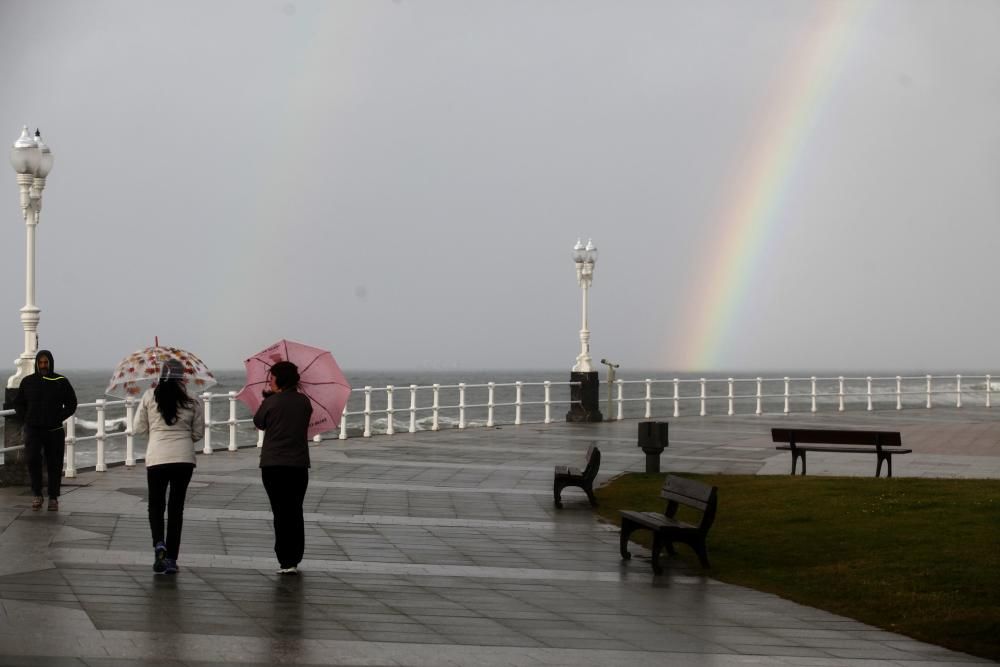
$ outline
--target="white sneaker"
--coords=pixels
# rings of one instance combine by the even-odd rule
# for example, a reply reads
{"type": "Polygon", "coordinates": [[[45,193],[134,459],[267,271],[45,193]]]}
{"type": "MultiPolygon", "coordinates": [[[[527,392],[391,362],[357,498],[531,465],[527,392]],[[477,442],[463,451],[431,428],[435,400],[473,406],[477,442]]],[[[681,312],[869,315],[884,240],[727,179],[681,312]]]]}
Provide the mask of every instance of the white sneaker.
{"type": "Polygon", "coordinates": [[[295,575],[299,574],[297,566],[294,566],[286,568],[279,568],[276,572],[276,574],[283,575],[295,575]]]}

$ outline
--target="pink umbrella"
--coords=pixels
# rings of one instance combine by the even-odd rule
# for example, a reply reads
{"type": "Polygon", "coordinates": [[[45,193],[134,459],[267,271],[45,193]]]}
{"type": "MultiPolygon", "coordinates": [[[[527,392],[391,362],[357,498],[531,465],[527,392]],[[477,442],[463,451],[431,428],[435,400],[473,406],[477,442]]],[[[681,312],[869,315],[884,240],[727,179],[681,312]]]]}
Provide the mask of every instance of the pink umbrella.
{"type": "Polygon", "coordinates": [[[270,368],[279,361],[290,361],[297,366],[300,377],[299,392],[309,397],[313,405],[312,417],[308,430],[308,438],[338,427],[351,391],[350,385],[330,352],[293,341],[282,340],[245,360],[246,384],[237,396],[255,414],[263,401],[262,391],[269,387],[270,368]]]}

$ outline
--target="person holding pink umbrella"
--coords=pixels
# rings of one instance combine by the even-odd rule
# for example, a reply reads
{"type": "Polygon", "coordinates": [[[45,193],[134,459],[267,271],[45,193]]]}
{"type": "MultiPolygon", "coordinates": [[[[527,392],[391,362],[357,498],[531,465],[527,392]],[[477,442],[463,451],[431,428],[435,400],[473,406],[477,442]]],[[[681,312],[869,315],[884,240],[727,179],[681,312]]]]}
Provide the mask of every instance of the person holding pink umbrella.
{"type": "Polygon", "coordinates": [[[313,410],[311,399],[298,391],[300,378],[297,366],[289,361],[279,361],[271,366],[269,372],[269,390],[263,391],[264,399],[255,413],[253,420],[255,427],[264,432],[260,461],[262,481],[272,509],[275,540],[274,550],[279,563],[278,575],[296,575],[304,553],[305,546],[303,504],[308,484],[308,472],[310,465],[308,442],[308,431],[313,410]]]}

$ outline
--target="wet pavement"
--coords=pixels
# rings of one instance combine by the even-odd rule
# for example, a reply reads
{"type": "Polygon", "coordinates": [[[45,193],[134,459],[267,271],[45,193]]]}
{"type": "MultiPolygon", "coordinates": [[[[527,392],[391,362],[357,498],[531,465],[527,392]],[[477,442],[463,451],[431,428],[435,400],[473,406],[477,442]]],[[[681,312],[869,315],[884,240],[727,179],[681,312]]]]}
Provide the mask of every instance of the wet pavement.
{"type": "MultiPolygon", "coordinates": [[[[32,512],[26,488],[0,488],[0,665],[206,665],[210,664],[463,665],[690,665],[935,666],[986,662],[751,590],[717,582],[671,558],[662,576],[654,576],[642,548],[629,563],[619,560],[616,530],[596,520],[579,489],[566,489],[563,510],[554,509],[551,490],[553,465],[580,465],[591,443],[602,448],[601,479],[644,468],[644,454],[636,446],[636,420],[590,425],[521,425],[326,441],[312,447],[313,465],[306,501],[306,552],[299,577],[277,576],[268,502],[260,481],[255,448],[201,456],[189,491],[178,575],[154,577],[146,511],[144,468],[82,473],[65,487],[60,512],[32,512]]],[[[987,408],[781,416],[670,418],[670,445],[661,462],[666,471],[788,474],[791,455],[775,451],[767,430],[773,426],[899,429],[913,454],[894,458],[894,476],[1000,477],[1000,426],[987,408]]],[[[874,455],[809,454],[809,474],[874,476],[874,455]]]]}

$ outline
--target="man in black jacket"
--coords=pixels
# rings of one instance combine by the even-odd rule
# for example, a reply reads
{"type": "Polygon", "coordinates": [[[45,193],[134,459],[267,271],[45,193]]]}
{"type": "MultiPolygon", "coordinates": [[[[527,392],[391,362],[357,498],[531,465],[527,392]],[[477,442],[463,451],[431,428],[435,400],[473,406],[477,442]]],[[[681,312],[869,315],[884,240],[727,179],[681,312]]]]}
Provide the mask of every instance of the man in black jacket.
{"type": "Polygon", "coordinates": [[[41,350],[36,354],[35,373],[23,379],[13,401],[16,414],[24,423],[24,443],[33,496],[32,510],[40,510],[42,503],[42,460],[44,456],[48,476],[49,510],[57,512],[65,450],[65,437],[63,422],[75,413],[77,406],[77,397],[68,379],[55,373],[53,355],[47,350],[41,350]]]}

